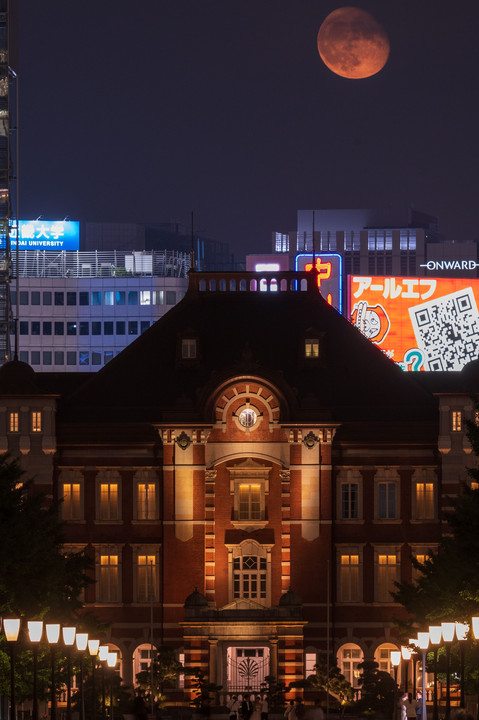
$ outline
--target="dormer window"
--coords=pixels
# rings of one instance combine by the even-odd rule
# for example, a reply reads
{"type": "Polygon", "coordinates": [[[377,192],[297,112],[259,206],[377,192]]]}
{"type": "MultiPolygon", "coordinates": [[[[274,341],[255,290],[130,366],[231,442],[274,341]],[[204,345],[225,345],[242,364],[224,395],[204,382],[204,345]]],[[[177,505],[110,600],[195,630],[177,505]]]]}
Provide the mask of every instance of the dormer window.
{"type": "Polygon", "coordinates": [[[305,358],[319,358],[319,340],[316,338],[306,338],[304,347],[305,353],[305,358]]]}
{"type": "Polygon", "coordinates": [[[33,411],[31,414],[31,426],[32,432],[37,433],[43,432],[42,431],[42,415],[41,411],[33,411]]]}
{"type": "Polygon", "coordinates": [[[182,359],[196,359],[197,355],[197,340],[194,338],[183,338],[181,342],[181,355],[182,359]]]}
{"type": "Polygon", "coordinates": [[[19,431],[19,414],[17,411],[13,411],[9,413],[9,432],[12,433],[18,433],[19,431]]]}

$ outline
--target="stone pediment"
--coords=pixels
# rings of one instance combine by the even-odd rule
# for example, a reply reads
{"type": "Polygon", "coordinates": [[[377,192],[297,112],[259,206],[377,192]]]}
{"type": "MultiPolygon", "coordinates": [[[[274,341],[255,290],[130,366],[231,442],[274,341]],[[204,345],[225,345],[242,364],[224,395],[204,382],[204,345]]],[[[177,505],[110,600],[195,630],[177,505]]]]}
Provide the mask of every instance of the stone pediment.
{"type": "Polygon", "coordinates": [[[263,611],[266,609],[265,606],[258,603],[250,599],[238,599],[224,606],[220,609],[221,611],[228,610],[252,610],[254,611],[259,610],[263,611]]]}

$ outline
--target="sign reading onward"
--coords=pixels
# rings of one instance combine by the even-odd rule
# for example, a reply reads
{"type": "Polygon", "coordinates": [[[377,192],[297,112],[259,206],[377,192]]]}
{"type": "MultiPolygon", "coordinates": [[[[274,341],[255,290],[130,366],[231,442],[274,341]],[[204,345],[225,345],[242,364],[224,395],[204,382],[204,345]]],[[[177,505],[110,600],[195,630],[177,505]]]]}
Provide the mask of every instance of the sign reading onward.
{"type": "Polygon", "coordinates": [[[431,260],[418,266],[422,268],[426,268],[431,271],[447,270],[472,271],[479,267],[479,262],[472,260],[449,260],[433,261],[431,260]]]}
{"type": "Polygon", "coordinates": [[[19,249],[26,250],[58,250],[75,251],[79,250],[79,222],[66,220],[62,221],[52,221],[38,220],[30,221],[20,220],[18,223],[18,239],[16,225],[12,225],[10,229],[10,244],[12,249],[17,248],[17,239],[19,249]]]}
{"type": "Polygon", "coordinates": [[[352,322],[374,343],[405,370],[458,371],[479,355],[479,280],[472,279],[350,276],[349,281],[349,314],[352,322]]]}

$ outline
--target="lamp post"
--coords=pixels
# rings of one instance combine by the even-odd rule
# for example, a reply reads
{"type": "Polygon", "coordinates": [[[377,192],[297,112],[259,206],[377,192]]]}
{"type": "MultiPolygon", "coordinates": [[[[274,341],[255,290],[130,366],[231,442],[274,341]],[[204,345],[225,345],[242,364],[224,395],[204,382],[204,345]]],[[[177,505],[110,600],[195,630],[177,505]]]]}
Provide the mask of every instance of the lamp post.
{"type": "Polygon", "coordinates": [[[427,650],[429,646],[429,632],[418,632],[418,645],[421,650],[422,656],[422,719],[427,720],[426,692],[426,656],[427,650]]]}
{"type": "Polygon", "coordinates": [[[438,720],[438,708],[437,685],[437,660],[438,646],[440,645],[442,638],[442,626],[429,626],[430,641],[433,646],[434,669],[433,667],[434,675],[433,702],[433,720],[438,720]]]}
{"type": "Polygon", "coordinates": [[[56,682],[55,677],[55,646],[58,642],[60,633],[60,625],[57,623],[52,623],[50,624],[46,624],[45,628],[48,642],[50,646],[51,662],[51,720],[56,720],[56,690],[55,686],[56,682]]]}
{"type": "MultiPolygon", "coordinates": [[[[412,693],[414,697],[416,694],[416,659],[417,653],[414,648],[411,653],[412,665],[412,676],[413,684],[412,693]]],[[[409,640],[409,646],[415,648],[417,644],[417,639],[411,638],[409,640]]]]}
{"type": "Polygon", "coordinates": [[[28,630],[29,638],[33,646],[33,693],[32,716],[32,720],[38,720],[38,698],[37,679],[38,671],[37,673],[38,663],[38,645],[41,640],[43,633],[43,621],[28,621],[28,630]]]}
{"type": "Polygon", "coordinates": [[[450,720],[450,706],[451,708],[450,699],[450,659],[451,645],[454,639],[455,629],[455,622],[445,622],[441,623],[443,639],[446,649],[446,699],[445,720],[450,720]]]}
{"type": "Polygon", "coordinates": [[[102,672],[102,720],[106,720],[106,704],[105,681],[105,662],[106,662],[109,650],[108,646],[104,645],[99,645],[98,655],[99,659],[102,664],[101,666],[102,672]]]}
{"type": "Polygon", "coordinates": [[[407,693],[408,691],[408,674],[409,662],[411,658],[412,652],[411,648],[407,646],[401,646],[401,652],[402,658],[405,662],[405,669],[404,688],[404,692],[407,693]]]}
{"type": "Polygon", "coordinates": [[[390,656],[391,662],[394,668],[394,679],[395,683],[394,690],[394,699],[393,720],[396,720],[397,714],[397,707],[398,703],[397,700],[397,692],[398,688],[397,681],[398,667],[401,660],[401,651],[391,651],[390,656]]]}
{"type": "Polygon", "coordinates": [[[463,709],[465,706],[465,644],[469,631],[469,623],[457,622],[455,624],[456,637],[459,642],[460,656],[460,705],[463,709]]]}
{"type": "Polygon", "coordinates": [[[87,647],[88,639],[88,633],[77,633],[75,639],[76,647],[80,654],[80,707],[79,720],[85,720],[85,713],[84,690],[84,653],[87,647]]]}
{"type": "Polygon", "coordinates": [[[96,658],[98,653],[100,642],[99,640],[89,639],[88,642],[88,650],[91,658],[92,666],[92,713],[91,720],[95,720],[96,716],[96,707],[95,684],[95,672],[96,658]]]}
{"type": "Polygon", "coordinates": [[[71,720],[72,716],[71,697],[71,663],[72,647],[75,641],[76,627],[62,627],[63,642],[66,648],[67,668],[67,699],[66,720],[71,720]]]}
{"type": "Polygon", "coordinates": [[[110,699],[110,705],[111,713],[110,720],[114,720],[114,692],[113,688],[114,680],[114,669],[116,665],[117,661],[117,652],[108,652],[107,661],[108,667],[112,669],[111,681],[111,685],[110,690],[111,688],[110,699]]]}
{"type": "Polygon", "coordinates": [[[10,720],[16,720],[15,687],[15,644],[18,638],[20,627],[20,619],[16,618],[3,619],[4,632],[8,644],[10,655],[10,720]]]}

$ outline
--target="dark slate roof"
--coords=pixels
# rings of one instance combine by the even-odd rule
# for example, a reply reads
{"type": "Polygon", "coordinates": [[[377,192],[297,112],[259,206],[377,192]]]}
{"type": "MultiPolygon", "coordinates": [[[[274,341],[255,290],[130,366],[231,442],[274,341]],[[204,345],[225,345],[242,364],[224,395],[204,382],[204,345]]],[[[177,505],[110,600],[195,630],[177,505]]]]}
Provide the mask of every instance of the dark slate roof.
{"type": "Polygon", "coordinates": [[[63,406],[60,417],[70,422],[171,422],[176,419],[183,422],[212,422],[214,409],[210,397],[215,388],[224,381],[236,376],[259,377],[274,384],[282,394],[281,420],[288,422],[338,422],[388,418],[405,422],[430,420],[435,413],[435,404],[430,394],[391,361],[321,297],[311,274],[278,273],[278,282],[308,282],[308,290],[303,292],[201,291],[200,285],[214,279],[219,289],[221,277],[228,283],[246,278],[248,285],[255,274],[213,274],[190,273],[189,289],[183,300],[115,358],[78,388],[63,406]],[[198,342],[198,360],[180,360],[180,344],[183,337],[196,337],[198,342]],[[320,344],[320,359],[304,360],[304,341],[305,337],[318,337],[320,344]]]}

